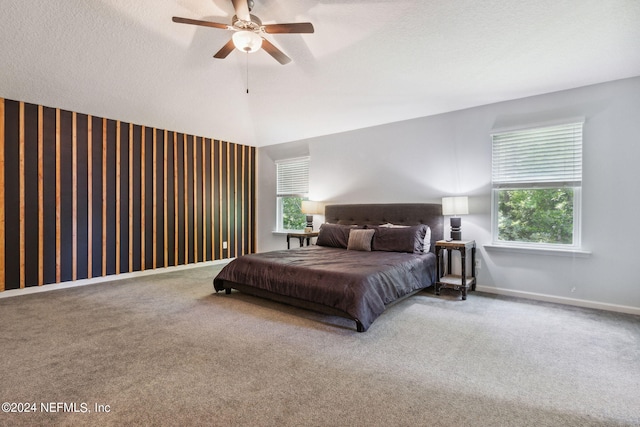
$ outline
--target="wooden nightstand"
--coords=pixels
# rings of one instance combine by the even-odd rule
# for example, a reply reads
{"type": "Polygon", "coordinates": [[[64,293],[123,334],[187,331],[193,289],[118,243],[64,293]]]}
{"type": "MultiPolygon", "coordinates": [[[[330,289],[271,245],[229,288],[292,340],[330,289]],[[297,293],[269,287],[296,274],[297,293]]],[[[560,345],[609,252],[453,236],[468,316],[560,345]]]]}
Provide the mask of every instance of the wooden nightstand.
{"type": "Polygon", "coordinates": [[[287,234],[287,248],[290,249],[290,241],[291,237],[298,238],[300,243],[300,247],[304,246],[304,241],[306,238],[306,243],[308,247],[310,244],[310,239],[313,237],[317,237],[319,234],[319,232],[293,232],[287,234]]]}
{"type": "Polygon", "coordinates": [[[440,240],[435,243],[435,250],[437,257],[437,276],[438,280],[435,285],[436,295],[439,295],[442,287],[452,288],[461,291],[462,300],[466,300],[467,294],[467,289],[470,287],[472,291],[475,291],[476,285],[475,256],[476,248],[476,244],[474,240],[454,240],[450,241],[440,240]],[[451,263],[451,251],[458,250],[461,255],[461,275],[456,275],[452,274],[451,263]],[[467,252],[471,250],[471,275],[467,277],[467,261],[467,252]],[[444,269],[443,257],[444,251],[448,251],[447,258],[447,267],[444,269]]]}

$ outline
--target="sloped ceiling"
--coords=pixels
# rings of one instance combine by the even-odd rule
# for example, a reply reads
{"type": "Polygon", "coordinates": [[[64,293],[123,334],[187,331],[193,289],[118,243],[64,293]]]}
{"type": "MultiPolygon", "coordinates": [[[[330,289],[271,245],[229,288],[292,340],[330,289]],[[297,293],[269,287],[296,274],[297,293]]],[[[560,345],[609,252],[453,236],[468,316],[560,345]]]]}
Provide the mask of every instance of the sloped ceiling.
{"type": "Polygon", "coordinates": [[[231,31],[172,23],[172,15],[228,23],[234,13],[231,0],[2,0],[0,19],[0,96],[89,114],[255,146],[262,146],[297,140],[640,75],[640,0],[525,0],[515,1],[439,0],[256,0],[253,11],[264,23],[313,22],[315,34],[278,34],[265,36],[294,60],[289,65],[281,65],[263,51],[248,55],[235,50],[224,61],[211,57],[230,39],[231,31]]]}

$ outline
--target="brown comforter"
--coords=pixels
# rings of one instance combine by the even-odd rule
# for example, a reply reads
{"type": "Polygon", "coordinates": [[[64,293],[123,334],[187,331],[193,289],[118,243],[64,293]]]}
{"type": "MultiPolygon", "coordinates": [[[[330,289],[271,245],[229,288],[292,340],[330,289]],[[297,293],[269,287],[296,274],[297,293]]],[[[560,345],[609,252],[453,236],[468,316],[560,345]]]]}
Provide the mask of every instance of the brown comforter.
{"type": "Polygon", "coordinates": [[[247,255],[237,258],[224,267],[214,280],[215,291],[224,290],[223,282],[228,281],[247,285],[274,293],[313,302],[342,311],[355,320],[359,321],[366,330],[379,315],[385,310],[385,306],[417,290],[428,287],[435,282],[435,274],[436,259],[433,253],[416,254],[376,251],[366,252],[319,246],[310,246],[297,249],[276,251],[247,255]]]}

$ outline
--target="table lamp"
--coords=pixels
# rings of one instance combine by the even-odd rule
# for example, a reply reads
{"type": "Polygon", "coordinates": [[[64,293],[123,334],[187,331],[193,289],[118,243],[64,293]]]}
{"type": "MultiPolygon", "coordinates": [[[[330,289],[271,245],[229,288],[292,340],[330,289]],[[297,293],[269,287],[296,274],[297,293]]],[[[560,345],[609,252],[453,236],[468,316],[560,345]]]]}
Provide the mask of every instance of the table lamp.
{"type": "Polygon", "coordinates": [[[302,201],[301,206],[301,212],[306,214],[307,227],[305,231],[310,230],[308,231],[313,231],[313,214],[324,214],[324,207],[321,202],[306,200],[307,201],[302,201]]]}
{"type": "Polygon", "coordinates": [[[461,229],[461,219],[458,215],[468,214],[468,196],[456,196],[454,197],[442,197],[442,213],[446,216],[451,216],[450,220],[451,232],[451,240],[462,240],[461,229]]]}

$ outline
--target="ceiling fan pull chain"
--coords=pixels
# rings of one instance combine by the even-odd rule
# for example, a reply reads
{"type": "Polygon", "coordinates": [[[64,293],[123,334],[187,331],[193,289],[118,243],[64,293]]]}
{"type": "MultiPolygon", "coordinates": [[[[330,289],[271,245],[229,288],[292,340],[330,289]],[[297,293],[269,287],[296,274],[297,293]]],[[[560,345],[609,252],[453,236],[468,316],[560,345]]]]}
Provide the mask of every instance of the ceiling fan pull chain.
{"type": "Polygon", "coordinates": [[[246,92],[248,95],[249,91],[249,70],[248,65],[249,53],[247,50],[246,55],[246,92]]]}

